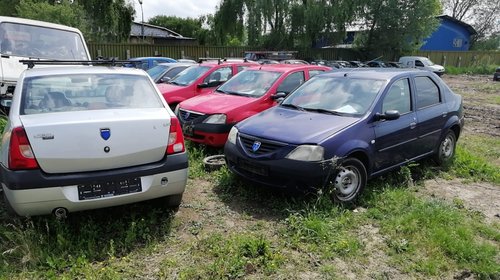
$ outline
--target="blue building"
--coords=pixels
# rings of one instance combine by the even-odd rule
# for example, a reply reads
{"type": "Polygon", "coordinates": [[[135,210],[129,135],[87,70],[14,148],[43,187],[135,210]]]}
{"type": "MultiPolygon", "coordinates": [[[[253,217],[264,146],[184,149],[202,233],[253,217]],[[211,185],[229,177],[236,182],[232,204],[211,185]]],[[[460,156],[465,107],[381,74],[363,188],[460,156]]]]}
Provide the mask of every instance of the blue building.
{"type": "Polygon", "coordinates": [[[424,45],[419,50],[432,51],[468,51],[470,47],[471,37],[477,33],[472,26],[454,18],[446,15],[438,16],[440,24],[437,30],[428,38],[423,41],[425,41],[424,45]]]}

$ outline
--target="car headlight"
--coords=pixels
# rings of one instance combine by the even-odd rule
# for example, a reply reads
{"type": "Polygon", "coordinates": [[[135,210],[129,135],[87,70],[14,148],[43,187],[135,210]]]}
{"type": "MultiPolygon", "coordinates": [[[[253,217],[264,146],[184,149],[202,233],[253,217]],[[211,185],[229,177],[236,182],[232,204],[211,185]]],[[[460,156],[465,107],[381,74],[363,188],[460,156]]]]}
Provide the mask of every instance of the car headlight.
{"type": "Polygon", "coordinates": [[[236,144],[236,141],[238,130],[235,126],[233,126],[230,131],[228,136],[228,140],[227,141],[233,144],[236,144]]]}
{"type": "Polygon", "coordinates": [[[215,114],[210,116],[203,121],[203,123],[214,124],[225,124],[226,122],[226,115],[224,114],[215,114]]]}
{"type": "Polygon", "coordinates": [[[287,159],[303,161],[320,161],[324,159],[324,149],[322,146],[314,145],[301,145],[296,148],[286,156],[287,159]]]}

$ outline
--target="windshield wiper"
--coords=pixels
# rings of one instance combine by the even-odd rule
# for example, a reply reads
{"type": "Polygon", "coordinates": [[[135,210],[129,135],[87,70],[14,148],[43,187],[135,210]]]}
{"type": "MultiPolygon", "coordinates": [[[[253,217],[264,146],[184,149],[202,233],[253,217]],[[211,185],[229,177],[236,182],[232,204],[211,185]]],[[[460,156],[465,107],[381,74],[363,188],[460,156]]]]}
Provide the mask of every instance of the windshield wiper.
{"type": "Polygon", "coordinates": [[[281,104],[280,106],[292,108],[300,111],[304,111],[304,108],[293,104],[287,103],[285,104],[281,104]]]}
{"type": "Polygon", "coordinates": [[[179,85],[184,85],[175,81],[169,81],[168,84],[179,85]]]}
{"type": "Polygon", "coordinates": [[[304,110],[309,111],[321,113],[335,115],[342,115],[342,113],[335,111],[319,108],[303,108],[304,110]]]}

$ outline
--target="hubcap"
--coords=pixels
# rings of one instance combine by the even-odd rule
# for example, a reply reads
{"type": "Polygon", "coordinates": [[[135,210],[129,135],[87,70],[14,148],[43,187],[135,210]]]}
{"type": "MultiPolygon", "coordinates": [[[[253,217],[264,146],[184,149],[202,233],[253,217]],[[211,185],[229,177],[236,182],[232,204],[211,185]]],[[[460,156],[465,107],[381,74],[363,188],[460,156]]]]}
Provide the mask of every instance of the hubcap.
{"type": "Polygon", "coordinates": [[[449,134],[444,140],[442,144],[441,151],[442,158],[446,159],[451,157],[453,153],[453,147],[454,145],[452,137],[449,134]]]}
{"type": "Polygon", "coordinates": [[[360,180],[360,176],[359,171],[351,166],[342,167],[337,175],[335,179],[334,186],[338,195],[346,199],[355,194],[359,186],[360,180]]]}

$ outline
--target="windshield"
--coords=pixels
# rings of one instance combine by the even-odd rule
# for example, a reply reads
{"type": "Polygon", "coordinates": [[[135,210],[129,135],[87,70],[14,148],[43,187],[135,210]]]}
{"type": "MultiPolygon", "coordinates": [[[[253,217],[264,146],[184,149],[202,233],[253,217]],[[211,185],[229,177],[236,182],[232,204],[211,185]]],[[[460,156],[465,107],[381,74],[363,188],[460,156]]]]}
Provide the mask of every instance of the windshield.
{"type": "Polygon", "coordinates": [[[37,114],[55,112],[80,111],[118,108],[122,109],[135,108],[161,108],[163,105],[155,89],[155,87],[147,77],[134,75],[118,74],[76,74],[74,75],[59,75],[28,78],[24,80],[22,94],[21,115],[37,114]]]}
{"type": "Polygon", "coordinates": [[[0,24],[0,54],[36,58],[71,60],[89,60],[83,39],[78,33],[63,30],[37,26],[27,25],[15,23],[4,22],[0,24]]]}
{"type": "Polygon", "coordinates": [[[204,66],[191,66],[186,69],[170,80],[169,83],[175,85],[186,86],[190,85],[210,69],[210,67],[204,66]]]}
{"type": "Polygon", "coordinates": [[[152,79],[156,81],[170,66],[164,65],[158,65],[154,67],[149,69],[146,71],[152,79]]]}
{"type": "Polygon", "coordinates": [[[365,114],[375,99],[385,82],[381,80],[354,78],[342,78],[323,76],[318,76],[312,78],[296,90],[287,98],[283,102],[280,106],[283,106],[327,113],[350,114],[361,115],[365,114]]]}
{"type": "Polygon", "coordinates": [[[433,66],[434,64],[432,61],[427,58],[422,58],[421,61],[422,61],[424,65],[429,66],[433,66]]]}
{"type": "Polygon", "coordinates": [[[218,93],[219,92],[236,95],[246,96],[253,97],[259,97],[265,94],[282,74],[278,72],[260,71],[256,70],[245,70],[234,77],[217,89],[218,93]]]}

